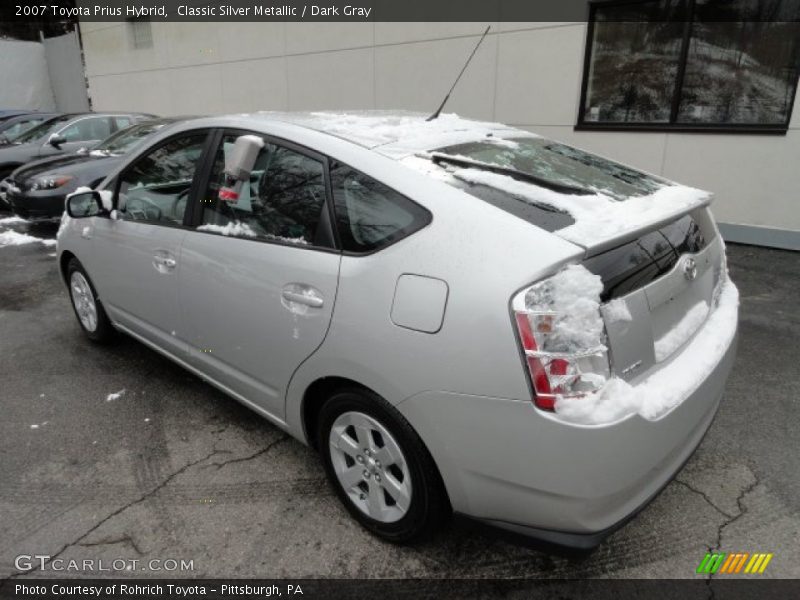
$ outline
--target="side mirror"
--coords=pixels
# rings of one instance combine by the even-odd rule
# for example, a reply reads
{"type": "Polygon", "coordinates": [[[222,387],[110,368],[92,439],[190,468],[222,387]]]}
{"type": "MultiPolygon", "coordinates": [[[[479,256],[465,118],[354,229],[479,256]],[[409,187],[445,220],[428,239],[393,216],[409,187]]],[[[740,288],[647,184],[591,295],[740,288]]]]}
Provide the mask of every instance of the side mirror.
{"type": "Polygon", "coordinates": [[[62,144],[66,143],[66,139],[63,135],[57,134],[52,134],[48,140],[48,143],[55,148],[59,149],[62,144]]]}
{"type": "Polygon", "coordinates": [[[253,135],[244,135],[237,138],[230,153],[226,158],[225,167],[225,186],[219,190],[219,199],[231,202],[237,202],[242,184],[250,179],[250,175],[259,154],[264,145],[264,141],[261,137],[253,135]]]}
{"type": "Polygon", "coordinates": [[[66,201],[66,211],[69,216],[73,218],[85,218],[99,215],[104,212],[103,204],[100,193],[94,190],[86,191],[76,192],[67,196],[66,201]]]}

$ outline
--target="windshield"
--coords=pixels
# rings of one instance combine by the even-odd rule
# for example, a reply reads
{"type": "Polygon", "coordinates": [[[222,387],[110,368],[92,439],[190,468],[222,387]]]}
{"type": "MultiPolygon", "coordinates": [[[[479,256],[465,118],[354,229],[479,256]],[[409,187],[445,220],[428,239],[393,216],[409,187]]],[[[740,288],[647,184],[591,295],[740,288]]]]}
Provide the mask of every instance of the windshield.
{"type": "Polygon", "coordinates": [[[92,149],[92,153],[98,153],[106,155],[123,155],[128,152],[146,137],[165,125],[167,121],[149,121],[132,126],[118,132],[107,138],[92,149]]]}
{"type": "Polygon", "coordinates": [[[13,140],[14,144],[21,144],[34,142],[52,133],[64,123],[74,117],[70,115],[63,115],[63,116],[52,118],[29,130],[13,140]]]}
{"type": "Polygon", "coordinates": [[[592,192],[604,194],[616,200],[624,200],[631,197],[651,194],[665,185],[664,181],[614,162],[569,146],[543,138],[535,137],[523,137],[507,139],[489,139],[446,147],[435,150],[437,156],[442,155],[463,158],[508,170],[540,180],[548,187],[554,188],[573,189],[571,193],[592,192]]]}

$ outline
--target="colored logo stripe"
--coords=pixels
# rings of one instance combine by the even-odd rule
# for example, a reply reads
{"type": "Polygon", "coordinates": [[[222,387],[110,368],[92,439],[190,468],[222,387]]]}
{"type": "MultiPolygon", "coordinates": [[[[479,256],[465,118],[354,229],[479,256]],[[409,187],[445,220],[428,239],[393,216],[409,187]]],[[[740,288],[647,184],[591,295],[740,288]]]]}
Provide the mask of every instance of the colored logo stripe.
{"type": "Polygon", "coordinates": [[[754,554],[752,558],[745,569],[744,573],[763,573],[774,554],[770,553],[768,554],[754,554]]]}
{"type": "Polygon", "coordinates": [[[730,553],[723,553],[707,553],[697,568],[696,573],[701,574],[714,574],[718,572],[728,574],[737,574],[743,572],[747,574],[762,574],[773,557],[773,553],[758,553],[752,554],[744,552],[730,553]]]}

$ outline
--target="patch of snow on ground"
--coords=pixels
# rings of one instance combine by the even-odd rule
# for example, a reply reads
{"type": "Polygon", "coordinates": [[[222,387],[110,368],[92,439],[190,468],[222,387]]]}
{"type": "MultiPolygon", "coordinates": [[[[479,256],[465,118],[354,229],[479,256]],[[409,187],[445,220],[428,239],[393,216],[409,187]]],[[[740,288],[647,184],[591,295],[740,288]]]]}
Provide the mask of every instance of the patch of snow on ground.
{"type": "Polygon", "coordinates": [[[556,414],[564,420],[584,424],[598,424],[614,422],[635,413],[651,420],[658,418],[677,405],[694,392],[717,365],[732,342],[735,334],[738,315],[739,295],[736,287],[728,278],[723,285],[716,305],[696,335],[674,359],[637,384],[632,385],[616,377],[611,378],[600,391],[580,398],[559,398],[556,402],[556,414]]]}
{"type": "Polygon", "coordinates": [[[113,393],[109,394],[106,398],[106,402],[109,402],[114,401],[118,399],[123,395],[125,394],[126,390],[127,389],[123,389],[118,392],[113,393]]]}
{"type": "Polygon", "coordinates": [[[17,232],[9,229],[8,231],[0,232],[0,247],[5,246],[14,246],[27,244],[37,242],[41,243],[46,246],[53,246],[58,242],[54,239],[45,239],[39,238],[26,234],[17,232]]]}
{"type": "Polygon", "coordinates": [[[709,310],[708,305],[704,300],[694,306],[681,318],[680,322],[673,327],[663,336],[655,341],[655,358],[656,362],[661,362],[670,356],[691,337],[692,334],[700,327],[707,317],[709,310]]]}
{"type": "Polygon", "coordinates": [[[19,223],[27,223],[27,220],[21,218],[17,216],[10,216],[12,217],[7,217],[0,219],[0,225],[3,225],[19,223]]]}

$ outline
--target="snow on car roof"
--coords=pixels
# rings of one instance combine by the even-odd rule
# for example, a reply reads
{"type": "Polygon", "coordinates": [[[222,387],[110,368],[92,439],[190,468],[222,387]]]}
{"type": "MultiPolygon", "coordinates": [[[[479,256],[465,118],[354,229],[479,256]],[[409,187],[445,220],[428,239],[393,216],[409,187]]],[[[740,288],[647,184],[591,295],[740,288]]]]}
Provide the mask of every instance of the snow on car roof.
{"type": "Polygon", "coordinates": [[[431,121],[427,121],[428,114],[405,111],[360,111],[278,112],[265,111],[238,116],[284,122],[335,136],[395,158],[401,158],[417,152],[436,149],[443,146],[477,140],[487,136],[505,137],[512,135],[516,137],[522,136],[535,137],[532,133],[510,127],[499,123],[485,122],[462,118],[455,114],[443,114],[431,121]]]}

